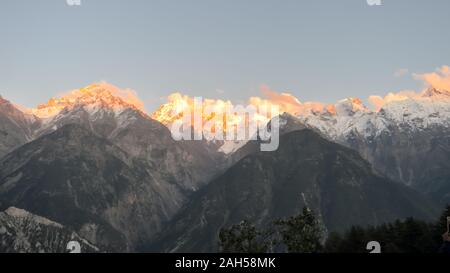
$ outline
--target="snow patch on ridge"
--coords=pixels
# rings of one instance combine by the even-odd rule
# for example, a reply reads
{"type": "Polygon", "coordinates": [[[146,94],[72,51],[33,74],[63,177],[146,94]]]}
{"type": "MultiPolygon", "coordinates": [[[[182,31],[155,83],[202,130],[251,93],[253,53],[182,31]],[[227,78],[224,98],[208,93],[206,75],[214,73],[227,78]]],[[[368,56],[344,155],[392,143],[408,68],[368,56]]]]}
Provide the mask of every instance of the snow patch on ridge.
{"type": "Polygon", "coordinates": [[[26,219],[28,218],[40,224],[57,227],[59,228],[63,228],[63,226],[46,218],[39,216],[33,214],[25,210],[14,207],[11,207],[4,211],[9,216],[21,219],[26,219]]]}

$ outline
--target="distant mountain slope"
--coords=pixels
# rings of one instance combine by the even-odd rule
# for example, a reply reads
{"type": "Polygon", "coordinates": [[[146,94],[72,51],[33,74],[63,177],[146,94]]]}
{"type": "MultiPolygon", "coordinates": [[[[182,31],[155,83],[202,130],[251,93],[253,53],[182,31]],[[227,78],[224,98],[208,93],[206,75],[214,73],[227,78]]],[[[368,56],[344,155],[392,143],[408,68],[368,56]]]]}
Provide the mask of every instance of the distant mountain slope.
{"type": "MultiPolygon", "coordinates": [[[[309,128],[307,129],[315,130],[315,128],[305,125],[302,121],[288,113],[284,113],[279,116],[279,136],[286,134],[290,132],[296,131],[309,128]]],[[[241,159],[250,154],[255,153],[260,151],[261,144],[260,140],[251,140],[244,144],[234,152],[229,154],[227,158],[227,161],[230,166],[237,162],[241,159]]],[[[267,125],[268,130],[270,130],[272,122],[270,121],[267,125]]]]}
{"type": "Polygon", "coordinates": [[[0,158],[9,152],[31,140],[33,135],[33,131],[39,124],[39,120],[35,117],[31,115],[26,114],[21,111],[11,103],[0,96],[0,158]]]}
{"type": "Polygon", "coordinates": [[[293,215],[299,212],[303,206],[308,205],[317,213],[328,230],[343,230],[352,225],[378,224],[409,216],[413,216],[422,219],[433,219],[438,213],[434,204],[411,189],[374,174],[369,164],[360,157],[357,152],[325,140],[311,130],[302,130],[288,133],[282,136],[279,149],[274,152],[256,152],[245,157],[198,193],[197,197],[170,223],[152,247],[152,251],[197,252],[217,251],[217,238],[220,228],[247,219],[262,226],[275,219],[293,215]]]}
{"type": "MultiPolygon", "coordinates": [[[[200,142],[176,141],[172,139],[170,131],[162,124],[152,119],[142,111],[116,94],[117,90],[110,85],[100,84],[88,86],[57,99],[53,99],[30,112],[40,116],[41,118],[24,113],[8,104],[8,121],[14,115],[21,117],[33,117],[38,124],[31,128],[25,127],[29,131],[7,128],[11,134],[16,131],[21,138],[10,138],[21,141],[7,149],[11,153],[0,164],[0,207],[17,206],[58,221],[73,228],[95,242],[100,242],[117,251],[132,249],[154,233],[159,231],[163,222],[168,221],[186,201],[189,196],[209,181],[211,177],[224,168],[223,155],[200,142]]],[[[23,125],[15,120],[12,125],[23,125]]]]}
{"type": "MultiPolygon", "coordinates": [[[[391,179],[405,184],[423,193],[429,194],[435,200],[443,204],[450,202],[450,91],[429,88],[420,93],[405,95],[389,94],[384,105],[377,111],[366,108],[359,99],[346,99],[328,107],[316,109],[305,109],[299,113],[292,115],[285,113],[280,117],[281,133],[302,127],[311,129],[318,132],[327,139],[358,151],[364,159],[370,162],[375,171],[391,179]]],[[[250,151],[248,146],[238,143],[243,148],[235,150],[229,154],[229,161],[235,162],[250,152],[257,149],[257,144],[250,151]]]]}
{"type": "Polygon", "coordinates": [[[74,232],[57,223],[50,220],[30,213],[24,210],[13,207],[11,207],[0,213],[0,253],[68,253],[67,244],[71,241],[75,241],[79,243],[83,253],[99,252],[102,250],[91,244],[74,232]]]}
{"type": "Polygon", "coordinates": [[[72,92],[56,99],[52,99],[46,104],[41,105],[32,111],[46,117],[43,121],[43,125],[37,130],[36,135],[44,135],[54,131],[68,124],[78,124],[98,135],[112,142],[128,153],[128,155],[141,161],[145,164],[155,167],[162,173],[174,180],[187,191],[194,191],[204,184],[222,168],[223,155],[219,152],[210,150],[206,145],[188,141],[180,142],[173,140],[169,129],[158,121],[152,119],[140,109],[121,96],[120,91],[115,87],[105,83],[91,85],[72,92]]]}
{"type": "Polygon", "coordinates": [[[307,126],[316,129],[329,139],[358,151],[361,155],[373,165],[374,169],[393,180],[401,182],[429,195],[442,204],[450,202],[450,91],[430,88],[412,97],[405,96],[387,103],[377,112],[371,111],[350,100],[343,101],[336,105],[336,113],[313,113],[297,117],[302,122],[307,126]]]}
{"type": "Polygon", "coordinates": [[[0,161],[0,202],[2,207],[16,206],[54,220],[77,231],[80,235],[101,247],[105,245],[117,251],[124,251],[144,241],[156,232],[160,231],[161,224],[171,218],[186,200],[185,188],[170,176],[160,170],[160,165],[149,166],[130,156],[114,144],[79,125],[72,124],[65,126],[50,134],[46,135],[15,150],[0,161]]]}

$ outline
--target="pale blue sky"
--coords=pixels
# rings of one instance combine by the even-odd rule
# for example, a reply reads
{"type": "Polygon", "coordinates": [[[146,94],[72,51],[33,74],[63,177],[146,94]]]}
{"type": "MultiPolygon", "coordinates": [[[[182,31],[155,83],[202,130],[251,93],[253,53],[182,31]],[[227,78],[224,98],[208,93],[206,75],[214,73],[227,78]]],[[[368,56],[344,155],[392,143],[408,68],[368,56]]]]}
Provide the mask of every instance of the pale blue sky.
{"type": "Polygon", "coordinates": [[[410,72],[424,73],[446,64],[450,64],[450,0],[383,0],[383,6],[368,6],[365,0],[130,0],[83,0],[80,7],[69,7],[64,0],[2,0],[0,6],[0,94],[19,104],[32,107],[59,93],[103,80],[123,88],[133,88],[151,111],[162,102],[160,98],[174,91],[214,98],[224,97],[238,102],[259,94],[259,86],[265,84],[278,91],[289,91],[303,101],[308,100],[331,102],[349,96],[365,98],[370,95],[405,89],[420,89],[420,83],[412,79],[410,72]],[[410,74],[399,77],[393,76],[398,69],[408,69],[410,74]]]}

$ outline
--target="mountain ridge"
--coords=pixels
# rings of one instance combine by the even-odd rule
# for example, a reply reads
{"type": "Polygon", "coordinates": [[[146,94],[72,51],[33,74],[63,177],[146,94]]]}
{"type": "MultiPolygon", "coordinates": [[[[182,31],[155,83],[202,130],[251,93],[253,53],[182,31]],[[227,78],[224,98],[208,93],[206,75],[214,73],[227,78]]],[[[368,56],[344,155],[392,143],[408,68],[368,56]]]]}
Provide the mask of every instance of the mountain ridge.
{"type": "Polygon", "coordinates": [[[221,227],[226,227],[244,220],[263,226],[278,218],[288,217],[300,212],[305,204],[313,210],[329,231],[341,231],[353,225],[379,224],[400,218],[414,216],[423,219],[433,219],[438,213],[435,204],[412,189],[374,174],[369,163],[365,161],[353,150],[326,140],[311,130],[306,129],[289,132],[281,137],[280,148],[274,152],[258,152],[249,154],[241,159],[221,176],[210,183],[197,193],[197,197],[187,204],[168,225],[164,232],[158,236],[150,247],[150,251],[179,252],[217,252],[218,233],[221,227]]]}
{"type": "Polygon", "coordinates": [[[11,207],[2,212],[0,210],[0,253],[68,253],[67,245],[71,241],[77,241],[80,245],[80,251],[84,253],[92,253],[103,252],[99,248],[93,245],[76,233],[60,224],[48,219],[31,213],[22,209],[11,207]]]}

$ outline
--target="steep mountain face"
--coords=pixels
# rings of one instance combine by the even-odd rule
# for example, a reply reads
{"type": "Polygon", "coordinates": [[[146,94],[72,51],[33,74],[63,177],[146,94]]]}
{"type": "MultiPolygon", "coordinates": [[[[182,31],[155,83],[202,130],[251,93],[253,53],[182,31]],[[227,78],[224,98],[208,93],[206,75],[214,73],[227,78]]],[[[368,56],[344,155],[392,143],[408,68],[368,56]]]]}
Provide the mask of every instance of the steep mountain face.
{"type": "Polygon", "coordinates": [[[295,215],[306,205],[314,210],[329,231],[341,231],[352,225],[378,224],[409,216],[413,216],[422,219],[432,219],[438,214],[435,205],[423,196],[407,187],[372,173],[371,166],[354,151],[321,138],[318,134],[310,130],[288,132],[281,137],[279,150],[272,152],[256,152],[245,157],[198,193],[197,197],[191,202],[174,219],[152,247],[153,251],[186,252],[202,252],[217,251],[217,241],[219,229],[246,219],[262,226],[277,218],[295,215]]]}
{"type": "Polygon", "coordinates": [[[67,246],[69,242],[74,241],[78,242],[81,248],[80,251],[84,253],[91,253],[100,252],[101,250],[84,239],[74,232],[58,223],[52,221],[46,218],[35,215],[21,209],[11,207],[0,213],[0,253],[68,253],[67,246]]]}
{"type": "Polygon", "coordinates": [[[431,88],[413,98],[406,97],[386,104],[377,112],[371,111],[348,100],[342,102],[336,106],[336,114],[324,113],[314,113],[297,117],[307,126],[317,129],[325,136],[331,140],[357,150],[367,160],[372,164],[375,170],[396,181],[400,181],[421,191],[430,194],[441,203],[450,202],[450,92],[431,88]]]}
{"type": "MultiPolygon", "coordinates": [[[[46,230],[47,226],[34,225],[35,220],[42,216],[57,222],[63,227],[50,233],[65,239],[74,232],[91,244],[105,251],[130,251],[144,247],[164,229],[164,236],[155,244],[159,251],[216,251],[216,238],[219,228],[247,218],[262,225],[274,219],[295,214],[306,204],[314,209],[329,230],[341,230],[352,224],[375,224],[406,216],[428,219],[434,215],[434,205],[410,189],[390,181],[398,181],[430,195],[442,203],[450,201],[450,92],[431,88],[421,94],[387,102],[377,111],[368,110],[359,99],[347,99],[328,107],[317,107],[309,105],[295,116],[283,114],[280,121],[281,146],[278,151],[260,153],[260,141],[227,141],[219,142],[197,141],[174,141],[168,128],[145,113],[139,102],[108,84],[95,84],[55,99],[28,111],[22,111],[0,97],[0,211],[15,205],[37,215],[24,223],[14,210],[0,214],[0,239],[17,247],[3,249],[8,252],[23,251],[64,251],[63,245],[40,233],[38,240],[30,233],[38,229],[46,230]],[[318,135],[352,149],[348,149],[321,139],[318,135]],[[2,224],[11,227],[6,234],[2,228],[2,224]],[[370,165],[353,151],[357,151],[370,165]],[[32,245],[39,241],[46,245],[32,245]]],[[[173,104],[158,110],[158,117],[163,119],[173,104]]]]}
{"type": "MultiPolygon", "coordinates": [[[[316,130],[312,127],[307,127],[307,125],[297,118],[293,116],[288,113],[284,113],[279,116],[279,132],[280,136],[291,132],[300,130],[307,129],[316,130]]],[[[261,144],[260,140],[252,140],[240,145],[243,146],[238,148],[233,152],[228,154],[227,163],[231,166],[233,165],[241,159],[250,154],[259,152],[261,144]]],[[[271,130],[272,122],[267,123],[267,130],[271,130]]]]}
{"type": "Polygon", "coordinates": [[[420,191],[431,195],[436,200],[442,204],[450,202],[450,129],[441,127],[427,128],[427,130],[421,130],[413,132],[409,132],[393,127],[388,131],[372,139],[365,138],[353,133],[348,135],[344,143],[350,147],[360,152],[366,159],[370,161],[376,170],[394,180],[402,182],[420,191]]]}
{"type": "Polygon", "coordinates": [[[24,113],[18,109],[12,104],[8,101],[4,99],[0,95],[0,158],[7,154],[7,153],[31,140],[33,136],[33,130],[39,126],[39,121],[36,117],[24,113]]]}
{"type": "Polygon", "coordinates": [[[14,206],[23,208],[33,213],[47,217],[73,229],[85,238],[99,247],[112,249],[119,251],[132,250],[138,244],[146,240],[161,228],[162,223],[171,218],[186,200],[184,184],[178,184],[175,178],[160,171],[160,166],[145,164],[139,160],[130,156],[114,144],[79,125],[72,124],[65,126],[50,134],[44,136],[15,150],[0,161],[0,199],[3,208],[14,206]]]}
{"type": "Polygon", "coordinates": [[[114,87],[106,84],[96,84],[76,91],[58,99],[52,99],[47,104],[39,106],[33,112],[45,117],[44,124],[36,134],[43,135],[58,129],[67,124],[78,124],[89,129],[96,134],[112,142],[125,151],[131,156],[156,169],[164,176],[183,187],[187,191],[195,191],[205,183],[223,167],[223,155],[216,151],[210,150],[207,145],[200,145],[196,142],[178,142],[173,139],[169,130],[162,124],[152,119],[140,109],[118,96],[114,87]]]}
{"type": "MultiPolygon", "coordinates": [[[[375,171],[393,180],[403,183],[431,196],[441,204],[450,203],[450,92],[430,88],[421,93],[402,97],[396,97],[382,106],[378,112],[366,108],[359,99],[349,99],[343,100],[334,105],[316,110],[307,109],[294,116],[284,113],[280,119],[280,134],[303,127],[315,130],[327,139],[358,151],[372,166],[375,171]]],[[[258,144],[251,146],[244,146],[240,143],[241,148],[229,152],[229,161],[234,162],[258,149],[258,144]]]]}
{"type": "MultiPolygon", "coordinates": [[[[115,251],[132,250],[160,230],[162,224],[170,219],[194,192],[204,185],[209,179],[223,168],[224,156],[204,143],[186,141],[178,142],[173,140],[169,130],[162,124],[150,118],[139,108],[117,94],[117,89],[106,84],[99,84],[76,90],[58,99],[51,99],[48,103],[30,111],[38,124],[19,136],[25,136],[10,154],[0,162],[0,207],[17,206],[57,221],[71,228],[103,249],[111,249],[115,251]]],[[[32,116],[18,111],[16,115],[32,116]]]]}

